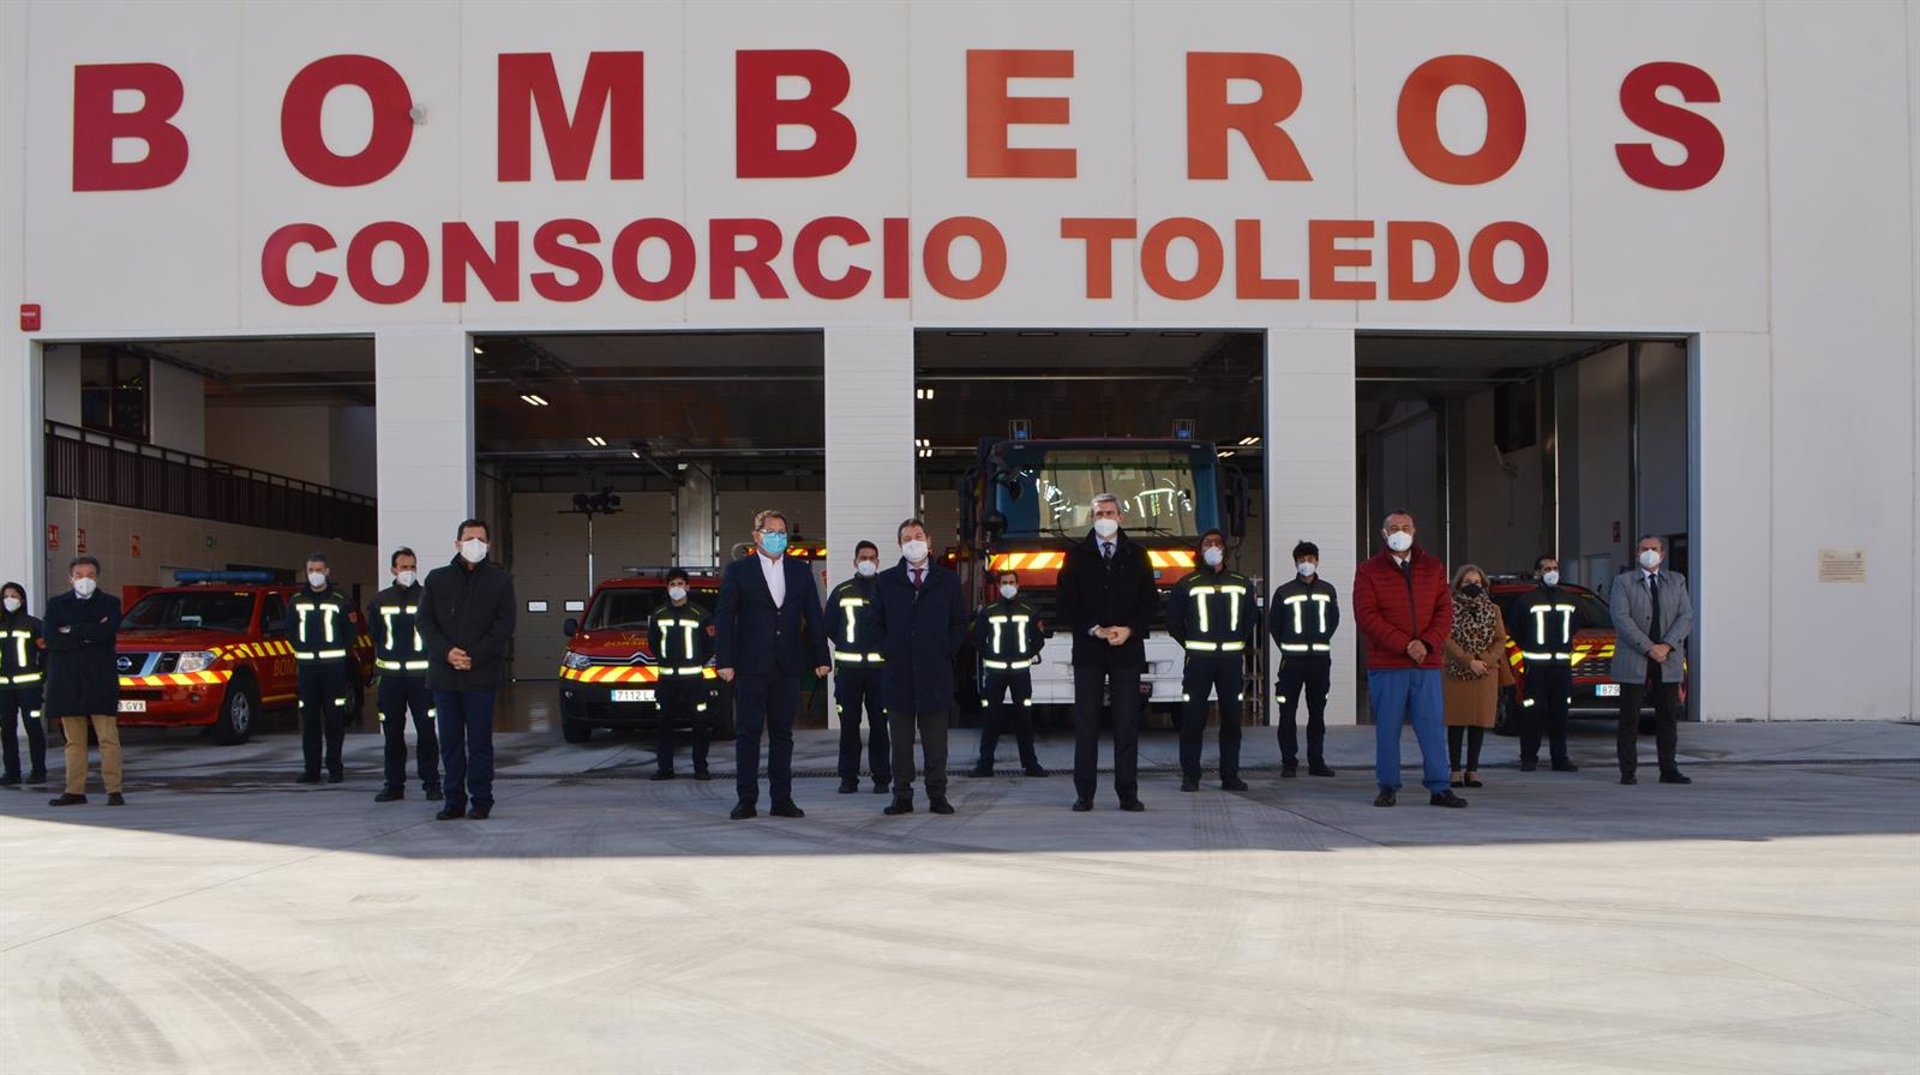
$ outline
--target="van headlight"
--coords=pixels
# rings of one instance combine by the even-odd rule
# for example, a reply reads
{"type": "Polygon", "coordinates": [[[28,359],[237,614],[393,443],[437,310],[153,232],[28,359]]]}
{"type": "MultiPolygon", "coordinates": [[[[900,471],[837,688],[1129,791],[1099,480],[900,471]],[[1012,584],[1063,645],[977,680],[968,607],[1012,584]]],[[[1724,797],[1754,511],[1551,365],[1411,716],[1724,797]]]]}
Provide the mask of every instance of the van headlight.
{"type": "Polygon", "coordinates": [[[574,670],[580,670],[590,667],[592,663],[591,658],[585,654],[569,651],[563,656],[563,667],[574,670]]]}
{"type": "Polygon", "coordinates": [[[211,652],[201,651],[184,652],[179,655],[175,668],[177,673],[192,673],[206,670],[216,659],[217,655],[211,652]]]}

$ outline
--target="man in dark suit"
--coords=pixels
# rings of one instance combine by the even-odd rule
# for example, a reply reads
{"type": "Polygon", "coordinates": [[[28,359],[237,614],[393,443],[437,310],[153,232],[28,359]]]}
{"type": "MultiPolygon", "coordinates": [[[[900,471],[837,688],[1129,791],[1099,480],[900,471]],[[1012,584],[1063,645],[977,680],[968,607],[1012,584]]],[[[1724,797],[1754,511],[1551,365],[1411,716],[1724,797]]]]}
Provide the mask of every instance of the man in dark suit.
{"type": "Polygon", "coordinates": [[[958,575],[931,560],[924,523],[909,518],[896,529],[902,555],[898,564],[878,575],[876,590],[885,674],[884,691],[893,756],[894,800],[882,811],[890,816],[913,812],[914,746],[916,728],[922,743],[930,811],[942,815],[955,812],[946,797],[949,725],[955,696],[954,661],[966,638],[966,612],[958,575]]]}
{"type": "Polygon", "coordinates": [[[489,559],[490,529],[482,519],[466,519],[457,529],[456,554],[450,563],[431,572],[424,583],[415,624],[429,654],[426,685],[433,693],[444,777],[444,807],[434,815],[438,820],[488,819],[494,804],[492,789],[494,774],[493,717],[498,689],[508,682],[508,651],[514,635],[517,606],[511,574],[489,559]]]}
{"type": "Polygon", "coordinates": [[[810,666],[821,679],[828,674],[827,636],[813,574],[806,564],[786,558],[788,522],[782,513],[768,509],[755,517],[753,554],[724,568],[714,619],[717,675],[734,686],[737,730],[736,753],[738,803],[729,815],[737,821],[758,815],[760,746],[763,729],[768,739],[768,779],[774,816],[798,818],[805,814],[792,800],[792,736],[802,672],[810,666]]]}
{"type": "Polygon", "coordinates": [[[1137,795],[1138,736],[1142,702],[1139,686],[1145,662],[1144,643],[1160,602],[1147,552],[1121,531],[1119,501],[1112,494],[1102,493],[1092,502],[1093,530],[1082,543],[1069,550],[1058,578],[1058,620],[1073,637],[1075,752],[1074,779],[1077,798],[1072,808],[1077,812],[1089,811],[1097,788],[1098,742],[1103,693],[1111,696],[1114,751],[1115,788],[1123,810],[1134,812],[1145,810],[1137,795]]]}
{"type": "Polygon", "coordinates": [[[111,806],[124,805],[122,758],[117,721],[119,694],[116,645],[122,610],[118,598],[98,590],[99,561],[89,556],[76,557],[70,564],[70,591],[49,599],[43,625],[47,648],[46,688],[43,712],[47,718],[60,718],[65,741],[65,793],[48,801],[51,806],[85,805],[89,726],[99,741],[102,780],[111,806]]]}

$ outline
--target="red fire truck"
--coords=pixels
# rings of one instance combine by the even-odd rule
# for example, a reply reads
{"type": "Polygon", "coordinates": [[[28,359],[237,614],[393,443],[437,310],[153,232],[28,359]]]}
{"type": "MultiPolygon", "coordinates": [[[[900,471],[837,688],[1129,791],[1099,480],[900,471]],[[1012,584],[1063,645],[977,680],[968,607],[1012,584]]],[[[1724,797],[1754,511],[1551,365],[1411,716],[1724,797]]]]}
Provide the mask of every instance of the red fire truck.
{"type": "MultiPolygon", "coordinates": [[[[298,586],[274,584],[268,572],[176,572],[177,585],[146,590],[125,612],[117,639],[121,725],[173,727],[210,726],[214,742],[226,745],[246,742],[261,710],[298,704],[295,661],[285,630],[288,602],[301,591],[298,586]]],[[[374,670],[373,651],[360,611],[352,613],[358,633],[349,657],[354,664],[352,714],[358,714],[374,670]]]]}

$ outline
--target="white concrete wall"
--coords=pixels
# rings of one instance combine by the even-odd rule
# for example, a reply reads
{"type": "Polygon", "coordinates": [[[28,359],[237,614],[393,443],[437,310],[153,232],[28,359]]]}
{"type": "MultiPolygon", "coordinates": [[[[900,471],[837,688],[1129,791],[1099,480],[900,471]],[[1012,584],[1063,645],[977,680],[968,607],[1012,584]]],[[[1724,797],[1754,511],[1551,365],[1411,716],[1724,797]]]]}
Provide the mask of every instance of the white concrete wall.
{"type": "MultiPolygon", "coordinates": [[[[14,430],[0,451],[0,506],[0,561],[10,574],[30,575],[44,544],[40,490],[43,475],[41,393],[38,350],[21,331],[13,301],[0,300],[0,429],[14,430]]],[[[24,147],[27,80],[22,76],[28,57],[28,11],[24,4],[0,4],[0,146],[24,147]]],[[[25,169],[0,167],[0,253],[0,296],[21,296],[20,302],[38,301],[25,297],[25,258],[14,253],[23,249],[25,217],[25,169]]],[[[35,579],[22,579],[36,608],[46,597],[35,579]]]]}
{"type": "MultiPolygon", "coordinates": [[[[1320,574],[1339,590],[1343,610],[1351,611],[1350,596],[1358,561],[1349,536],[1358,507],[1355,483],[1354,334],[1340,329],[1304,330],[1277,328],[1268,330],[1264,379],[1266,395],[1265,544],[1272,551],[1267,572],[1269,597],[1274,584],[1292,573],[1289,551],[1297,540],[1311,539],[1321,547],[1320,574]]],[[[1326,720],[1332,725],[1358,722],[1356,672],[1361,645],[1349,614],[1335,646],[1326,720]]]]}
{"type": "MultiPolygon", "coordinates": [[[[381,331],[375,335],[376,399],[407,400],[409,406],[377,408],[379,536],[382,551],[405,545],[416,550],[424,566],[444,563],[453,555],[459,522],[473,515],[475,500],[472,357],[470,339],[462,329],[444,328],[381,331]]],[[[498,520],[488,520],[497,531],[498,520]]]]}

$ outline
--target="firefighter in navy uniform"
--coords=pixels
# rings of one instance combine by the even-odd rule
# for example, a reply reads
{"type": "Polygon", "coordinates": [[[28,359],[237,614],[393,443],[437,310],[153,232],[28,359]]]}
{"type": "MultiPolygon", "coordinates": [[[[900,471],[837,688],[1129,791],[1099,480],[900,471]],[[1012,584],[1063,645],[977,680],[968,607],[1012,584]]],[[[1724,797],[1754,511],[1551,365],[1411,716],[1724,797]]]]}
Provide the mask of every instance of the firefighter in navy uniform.
{"type": "Polygon", "coordinates": [[[1219,711],[1219,768],[1222,790],[1246,790],[1247,786],[1239,777],[1239,769],[1246,655],[1256,636],[1257,618],[1252,581],[1225,568],[1226,541],[1220,530],[1209,530],[1201,536],[1200,549],[1203,564],[1179,582],[1169,594],[1167,606],[1167,630],[1186,652],[1183,685],[1184,706],[1179,736],[1183,792],[1198,791],[1201,777],[1201,753],[1210,695],[1217,695],[1219,711]]]}
{"type": "Polygon", "coordinates": [[[1523,656],[1525,697],[1520,720],[1521,770],[1536,770],[1543,723],[1547,729],[1552,771],[1577,772],[1569,756],[1567,744],[1568,714],[1572,684],[1572,653],[1577,607],[1570,594],[1559,588],[1560,574],[1556,557],[1542,555],[1534,564],[1538,586],[1520,598],[1508,629],[1523,656]]]}
{"type": "Polygon", "coordinates": [[[876,578],[879,568],[879,550],[873,542],[862,540],[856,547],[856,575],[836,586],[827,597],[825,613],[828,637],[833,647],[834,694],[840,725],[838,768],[840,794],[857,793],[862,740],[860,729],[863,711],[869,728],[866,747],[874,794],[889,793],[892,782],[891,742],[884,707],[884,660],[876,600],[876,578]]]}
{"type": "Polygon", "coordinates": [[[378,594],[368,608],[367,617],[378,677],[377,706],[384,739],[384,786],[375,798],[376,803],[404,800],[407,754],[405,731],[410,712],[416,736],[418,753],[417,771],[427,801],[443,800],[439,771],[439,750],[431,692],[425,687],[429,658],[416,624],[423,587],[417,578],[417,557],[411,549],[403,547],[392,553],[389,567],[395,583],[378,594]]]}
{"type": "Polygon", "coordinates": [[[1298,712],[1303,694],[1308,708],[1307,747],[1309,775],[1331,777],[1336,773],[1324,762],[1325,710],[1330,684],[1332,639],[1341,621],[1337,592],[1332,584],[1318,577],[1318,545],[1302,540],[1292,550],[1297,576],[1276,588],[1269,607],[1269,632],[1282,657],[1275,690],[1281,717],[1278,735],[1282,756],[1282,777],[1296,777],[1298,765],[1298,712]]]}
{"type": "Polygon", "coordinates": [[[712,689],[704,673],[713,656],[713,627],[711,613],[689,600],[689,576],[683,569],[675,568],[667,573],[667,602],[654,612],[648,621],[648,639],[658,675],[655,690],[657,720],[656,771],[651,780],[674,779],[672,730],[685,723],[693,731],[692,756],[695,780],[709,780],[708,753],[711,734],[712,689]]]}
{"type": "Polygon", "coordinates": [[[25,726],[28,740],[30,768],[26,778],[28,784],[45,783],[47,741],[42,717],[45,658],[42,621],[26,612],[26,592],[21,584],[9,581],[0,590],[5,612],[0,614],[0,744],[4,749],[4,775],[0,775],[0,785],[19,785],[22,780],[15,717],[25,726]]]}
{"type": "Polygon", "coordinates": [[[329,586],[329,565],[323,552],[310,554],[306,564],[307,587],[290,599],[286,631],[296,656],[300,724],[304,767],[297,783],[321,782],[323,732],[326,779],[330,784],[344,781],[343,751],[347,713],[351,692],[351,649],[357,638],[349,600],[329,586]]]}
{"type": "Polygon", "coordinates": [[[995,579],[1000,599],[982,608],[974,617],[973,643],[980,662],[981,702],[986,711],[981,733],[979,759],[969,775],[977,777],[992,776],[998,742],[1009,722],[1009,708],[1023,773],[1029,777],[1045,777],[1051,774],[1038,763],[1031,718],[1032,692],[1031,669],[1038,662],[1047,629],[1031,606],[1018,600],[1018,576],[1013,570],[1002,570],[995,579]]]}

